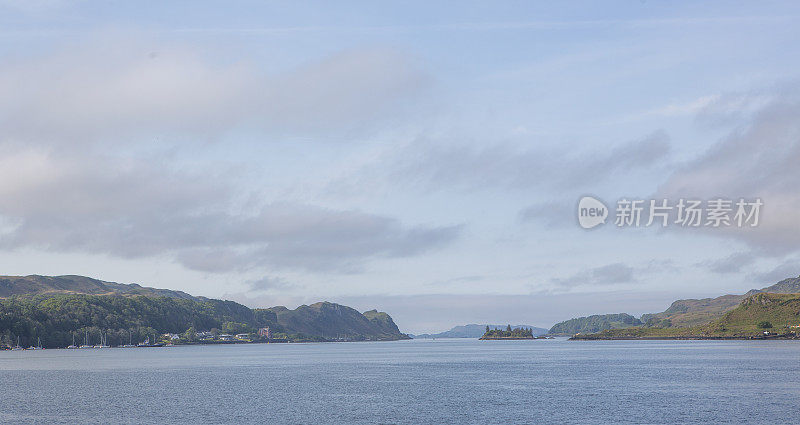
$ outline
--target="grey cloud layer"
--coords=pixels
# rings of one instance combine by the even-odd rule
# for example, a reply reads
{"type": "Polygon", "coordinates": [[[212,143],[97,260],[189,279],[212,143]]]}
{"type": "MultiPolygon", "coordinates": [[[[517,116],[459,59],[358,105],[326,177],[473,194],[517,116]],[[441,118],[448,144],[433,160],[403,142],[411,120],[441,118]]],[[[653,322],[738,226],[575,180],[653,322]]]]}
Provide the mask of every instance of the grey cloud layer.
{"type": "Polygon", "coordinates": [[[556,278],[551,281],[560,286],[570,287],[580,285],[587,285],[591,286],[600,285],[607,285],[623,283],[629,283],[634,281],[634,268],[630,266],[620,263],[614,263],[585,270],[565,278],[556,278]]]}
{"type": "Polygon", "coordinates": [[[718,274],[739,273],[742,269],[751,265],[757,260],[758,254],[754,252],[736,252],[726,257],[711,261],[700,263],[701,266],[706,266],[711,271],[718,274]]]}
{"type": "Polygon", "coordinates": [[[248,210],[235,209],[234,192],[224,180],[168,171],[163,168],[129,160],[121,164],[108,158],[97,164],[26,152],[13,156],[5,156],[0,172],[0,215],[12,224],[0,238],[2,248],[34,247],[58,251],[100,253],[129,258],[167,254],[189,268],[214,272],[267,266],[311,270],[354,271],[368,258],[410,256],[452,241],[460,233],[460,226],[438,227],[407,227],[394,218],[354,211],[329,209],[302,204],[272,203],[248,210]]]}
{"type": "Polygon", "coordinates": [[[718,229],[706,233],[738,239],[763,252],[780,255],[796,251],[800,247],[800,193],[797,189],[800,175],[800,97],[790,93],[760,110],[746,126],[732,133],[695,160],[678,169],[658,190],[654,196],[673,199],[686,198],[709,199],[720,197],[732,199],[760,197],[763,201],[759,226],[755,228],[742,228],[718,229]]]}

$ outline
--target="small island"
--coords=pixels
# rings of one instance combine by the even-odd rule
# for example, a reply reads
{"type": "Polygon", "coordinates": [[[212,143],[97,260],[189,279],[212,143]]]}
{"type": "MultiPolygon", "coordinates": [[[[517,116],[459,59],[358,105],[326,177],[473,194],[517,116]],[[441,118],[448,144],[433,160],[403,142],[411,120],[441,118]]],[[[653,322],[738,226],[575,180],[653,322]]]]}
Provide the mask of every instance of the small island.
{"type": "Polygon", "coordinates": [[[481,340],[512,340],[535,339],[537,338],[533,335],[533,330],[529,328],[512,328],[509,324],[505,330],[497,329],[491,329],[487,325],[484,335],[479,338],[481,340]]]}

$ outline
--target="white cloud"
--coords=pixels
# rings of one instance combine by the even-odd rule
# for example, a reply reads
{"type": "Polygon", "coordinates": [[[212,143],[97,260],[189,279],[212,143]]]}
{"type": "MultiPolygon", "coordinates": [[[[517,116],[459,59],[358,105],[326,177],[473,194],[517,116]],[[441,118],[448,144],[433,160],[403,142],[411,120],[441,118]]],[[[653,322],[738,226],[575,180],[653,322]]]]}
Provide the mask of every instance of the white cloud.
{"type": "Polygon", "coordinates": [[[278,74],[268,74],[245,60],[234,62],[212,61],[196,49],[184,46],[134,40],[129,36],[111,34],[94,40],[59,47],[54,53],[6,59],[0,73],[0,126],[4,130],[0,141],[56,145],[95,142],[133,144],[142,137],[167,136],[205,140],[235,128],[253,128],[265,133],[290,131],[296,134],[349,130],[367,126],[407,98],[421,92],[428,80],[410,58],[393,49],[366,49],[345,51],[278,74]]]}

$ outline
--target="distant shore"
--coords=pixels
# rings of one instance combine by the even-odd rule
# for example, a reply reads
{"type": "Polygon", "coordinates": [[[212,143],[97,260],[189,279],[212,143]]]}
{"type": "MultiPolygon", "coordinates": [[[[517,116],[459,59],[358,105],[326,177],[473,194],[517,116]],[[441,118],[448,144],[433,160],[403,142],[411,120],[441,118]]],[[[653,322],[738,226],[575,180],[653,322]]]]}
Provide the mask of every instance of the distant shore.
{"type": "Polygon", "coordinates": [[[484,337],[486,336],[479,338],[479,340],[527,340],[548,339],[554,339],[554,337],[543,336],[531,337],[484,337]]]}
{"type": "Polygon", "coordinates": [[[732,336],[694,336],[690,335],[680,336],[612,336],[596,334],[588,334],[586,335],[576,335],[569,338],[569,340],[584,341],[599,341],[604,340],[608,341],[615,340],[626,340],[630,341],[635,340],[800,340],[800,338],[794,334],[766,335],[762,335],[756,336],[752,335],[732,336]]]}

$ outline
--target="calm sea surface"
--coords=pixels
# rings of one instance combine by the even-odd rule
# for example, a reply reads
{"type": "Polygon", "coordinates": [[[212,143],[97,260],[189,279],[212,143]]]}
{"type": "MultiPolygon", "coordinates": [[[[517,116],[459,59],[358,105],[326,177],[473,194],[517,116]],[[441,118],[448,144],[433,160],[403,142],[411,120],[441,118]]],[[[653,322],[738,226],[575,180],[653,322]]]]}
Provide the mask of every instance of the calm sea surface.
{"type": "Polygon", "coordinates": [[[274,344],[188,347],[0,352],[0,423],[305,423],[312,424],[401,423],[405,424],[474,423],[760,423],[771,424],[800,423],[800,341],[635,341],[570,342],[563,340],[507,341],[439,340],[368,343],[274,344]]]}

